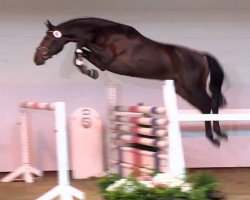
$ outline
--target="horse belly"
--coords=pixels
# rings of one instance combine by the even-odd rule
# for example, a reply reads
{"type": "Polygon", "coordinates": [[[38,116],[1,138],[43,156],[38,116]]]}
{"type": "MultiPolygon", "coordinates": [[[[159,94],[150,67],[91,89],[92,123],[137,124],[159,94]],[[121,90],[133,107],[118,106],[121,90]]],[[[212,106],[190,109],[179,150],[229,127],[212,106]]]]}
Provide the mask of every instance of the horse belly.
{"type": "Polygon", "coordinates": [[[171,64],[171,62],[169,58],[162,50],[158,48],[146,47],[139,51],[135,52],[132,53],[131,60],[131,68],[135,70],[138,74],[142,76],[142,78],[156,79],[161,80],[172,79],[174,74],[173,75],[173,70],[171,64]]]}

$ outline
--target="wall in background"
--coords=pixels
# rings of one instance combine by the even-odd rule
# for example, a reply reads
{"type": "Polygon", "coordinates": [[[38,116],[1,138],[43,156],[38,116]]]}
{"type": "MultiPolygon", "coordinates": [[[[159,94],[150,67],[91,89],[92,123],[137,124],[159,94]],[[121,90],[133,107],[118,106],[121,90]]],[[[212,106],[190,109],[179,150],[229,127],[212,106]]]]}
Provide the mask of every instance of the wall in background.
{"type": "MultiPolygon", "coordinates": [[[[206,2],[193,0],[181,1],[183,0],[155,2],[148,0],[135,0],[131,1],[111,0],[104,1],[100,0],[73,1],[73,3],[65,0],[24,1],[12,0],[7,1],[0,0],[0,96],[0,108],[2,115],[0,122],[0,156],[2,160],[0,164],[0,171],[9,171],[15,168],[20,161],[19,131],[17,123],[19,119],[18,108],[19,103],[26,100],[50,102],[55,101],[65,101],[67,105],[67,117],[78,107],[90,107],[100,112],[105,123],[107,105],[106,90],[109,82],[116,82],[119,87],[119,103],[128,105],[143,102],[149,105],[163,105],[163,101],[160,81],[155,81],[132,78],[115,75],[108,72],[101,72],[99,80],[93,80],[79,73],[72,63],[75,44],[68,44],[61,53],[55,56],[43,66],[36,66],[33,62],[33,55],[35,50],[45,33],[46,29],[44,22],[48,19],[55,24],[73,18],[91,16],[105,18],[134,26],[146,36],[157,41],[172,43],[188,46],[199,50],[203,50],[213,53],[219,60],[224,67],[227,77],[223,90],[228,100],[228,108],[250,108],[248,100],[250,96],[249,88],[250,82],[249,76],[250,72],[249,64],[250,40],[250,2],[242,1],[224,0],[220,1],[212,0],[206,2]]],[[[36,159],[33,163],[44,170],[55,170],[55,141],[53,131],[52,114],[43,111],[32,115],[33,142],[33,151],[36,159]]],[[[179,98],[178,103],[180,108],[191,108],[188,104],[179,98]]]]}

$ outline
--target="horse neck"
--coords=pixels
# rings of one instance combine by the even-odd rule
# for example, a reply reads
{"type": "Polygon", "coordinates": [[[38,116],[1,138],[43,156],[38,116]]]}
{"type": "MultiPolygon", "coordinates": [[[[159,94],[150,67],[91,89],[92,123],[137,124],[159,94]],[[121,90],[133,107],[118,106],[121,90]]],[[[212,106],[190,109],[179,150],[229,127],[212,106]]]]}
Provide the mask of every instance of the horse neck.
{"type": "Polygon", "coordinates": [[[93,39],[94,35],[92,31],[92,30],[105,27],[106,26],[114,25],[116,23],[109,21],[96,18],[81,18],[83,19],[78,19],[67,22],[62,24],[63,29],[65,30],[66,34],[72,36],[70,37],[74,38],[74,42],[80,42],[84,40],[86,41],[90,40],[89,41],[93,39]]]}

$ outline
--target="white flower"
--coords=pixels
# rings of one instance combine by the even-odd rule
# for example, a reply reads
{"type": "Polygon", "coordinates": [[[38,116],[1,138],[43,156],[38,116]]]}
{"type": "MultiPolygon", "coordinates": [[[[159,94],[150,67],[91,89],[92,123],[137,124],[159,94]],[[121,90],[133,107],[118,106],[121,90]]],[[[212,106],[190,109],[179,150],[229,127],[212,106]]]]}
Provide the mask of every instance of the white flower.
{"type": "Polygon", "coordinates": [[[174,177],[170,174],[168,173],[160,173],[156,175],[153,179],[153,181],[154,185],[159,186],[167,186],[165,187],[169,186],[169,185],[173,180],[174,177]]]}
{"type": "Polygon", "coordinates": [[[174,187],[180,187],[183,183],[184,185],[184,181],[180,179],[176,178],[173,178],[169,184],[169,187],[173,188],[174,187]]]}
{"type": "Polygon", "coordinates": [[[168,173],[159,173],[161,174],[157,174],[153,179],[153,182],[155,186],[164,187],[169,187],[173,188],[174,187],[180,187],[185,183],[182,178],[174,176],[168,173]]]}
{"type": "Polygon", "coordinates": [[[187,192],[191,191],[192,188],[191,184],[187,183],[183,183],[185,184],[182,184],[181,189],[182,192],[187,192]]]}
{"type": "Polygon", "coordinates": [[[153,188],[154,186],[153,182],[151,181],[141,181],[139,182],[148,188],[153,188]]]}
{"type": "Polygon", "coordinates": [[[106,188],[106,190],[111,192],[116,190],[116,188],[112,185],[114,184],[110,185],[106,188]]]}
{"type": "Polygon", "coordinates": [[[127,181],[127,179],[121,179],[117,181],[114,183],[115,188],[116,187],[119,187],[126,183],[127,181]]]}
{"type": "Polygon", "coordinates": [[[126,184],[126,186],[132,186],[133,184],[133,182],[131,181],[127,181],[126,184]]]}
{"type": "MultiPolygon", "coordinates": [[[[188,192],[192,189],[192,185],[190,183],[186,183],[181,177],[175,177],[168,173],[158,173],[151,181],[150,179],[146,180],[137,180],[146,187],[149,188],[158,187],[165,188],[169,188],[180,187],[181,191],[184,192],[188,192]]],[[[112,192],[117,190],[123,188],[124,192],[130,193],[135,191],[137,189],[133,182],[126,179],[120,179],[107,187],[106,190],[112,192]]]]}
{"type": "Polygon", "coordinates": [[[127,186],[124,191],[128,193],[134,192],[136,189],[136,187],[131,185],[129,186],[127,186]]]}
{"type": "Polygon", "coordinates": [[[105,189],[108,191],[114,191],[121,186],[127,182],[127,179],[121,179],[117,181],[110,185],[105,189]]]}

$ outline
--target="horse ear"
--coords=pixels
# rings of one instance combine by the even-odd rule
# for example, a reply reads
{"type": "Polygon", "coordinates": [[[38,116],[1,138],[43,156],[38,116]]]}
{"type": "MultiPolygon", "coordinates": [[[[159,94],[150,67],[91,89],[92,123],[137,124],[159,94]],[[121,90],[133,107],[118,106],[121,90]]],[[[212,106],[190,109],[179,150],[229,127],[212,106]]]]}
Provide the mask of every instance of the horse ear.
{"type": "Polygon", "coordinates": [[[49,30],[53,30],[55,26],[48,20],[45,22],[45,24],[49,30]]]}

